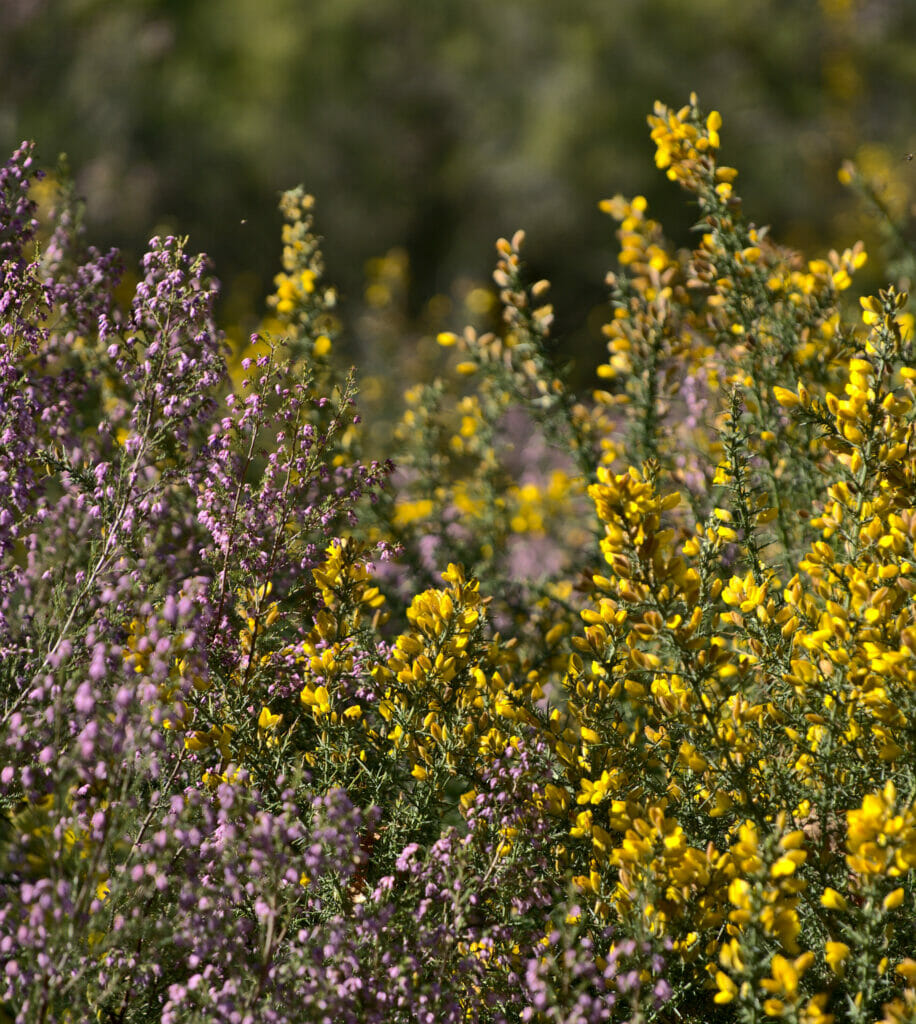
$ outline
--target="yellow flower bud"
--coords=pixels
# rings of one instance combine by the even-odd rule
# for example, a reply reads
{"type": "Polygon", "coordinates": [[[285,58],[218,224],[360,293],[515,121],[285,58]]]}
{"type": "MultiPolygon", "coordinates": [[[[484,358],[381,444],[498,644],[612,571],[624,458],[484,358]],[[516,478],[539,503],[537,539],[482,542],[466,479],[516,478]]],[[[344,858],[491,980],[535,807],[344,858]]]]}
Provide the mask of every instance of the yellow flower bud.
{"type": "Polygon", "coordinates": [[[850,947],[845,943],[834,941],[828,941],[825,945],[825,958],[828,965],[833,973],[838,976],[842,976],[844,969],[844,964],[850,953],[850,947]]]}
{"type": "Polygon", "coordinates": [[[904,891],[903,887],[899,887],[888,894],[884,899],[882,905],[885,911],[893,910],[897,908],[903,903],[904,897],[904,891]]]}
{"type": "Polygon", "coordinates": [[[779,404],[786,408],[792,408],[802,403],[799,397],[795,392],[779,386],[774,386],[773,389],[774,396],[779,404]]]}
{"type": "Polygon", "coordinates": [[[847,901],[838,891],[828,886],[824,891],[820,901],[823,907],[837,911],[845,911],[848,907],[847,901]]]}

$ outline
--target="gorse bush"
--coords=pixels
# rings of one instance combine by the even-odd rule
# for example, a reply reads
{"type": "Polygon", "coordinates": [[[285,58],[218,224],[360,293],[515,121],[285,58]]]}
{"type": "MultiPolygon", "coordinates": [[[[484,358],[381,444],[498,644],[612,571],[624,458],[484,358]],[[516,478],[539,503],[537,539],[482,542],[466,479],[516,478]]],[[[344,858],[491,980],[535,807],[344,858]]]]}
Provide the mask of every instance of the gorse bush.
{"type": "Polygon", "coordinates": [[[699,214],[696,249],[675,251],[639,196],[601,204],[619,224],[619,271],[609,275],[608,357],[592,396],[574,396],[556,360],[548,282],[525,279],[521,233],[497,244],[498,329],[440,333],[444,372],[410,387],[383,461],[369,459],[376,441],[355,410],[355,379],[335,365],[335,291],[325,282],[310,198],[299,189],[284,197],[283,265],[265,328],[238,352],[214,326],[215,281],[181,238],[153,239],[128,304],[119,303],[117,258],[85,245],[76,200],[63,188],[44,226],[38,220],[31,149],[24,145],[0,172],[0,703],[0,949],[7,1020],[132,1022],[687,1021],[895,1022],[916,1019],[916,553],[916,341],[901,285],[846,302],[863,247],[807,261],[743,218],[732,168],[718,164],[720,116],[701,117],[694,98],[678,112],[659,105],[649,120],[659,168],[689,192],[699,214]]]}

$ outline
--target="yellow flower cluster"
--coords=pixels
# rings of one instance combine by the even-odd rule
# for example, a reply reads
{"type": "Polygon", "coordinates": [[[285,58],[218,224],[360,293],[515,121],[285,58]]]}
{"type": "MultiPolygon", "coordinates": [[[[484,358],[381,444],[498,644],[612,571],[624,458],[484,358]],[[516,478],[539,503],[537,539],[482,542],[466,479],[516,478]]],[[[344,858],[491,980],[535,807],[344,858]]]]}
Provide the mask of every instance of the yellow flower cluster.
{"type": "MultiPolygon", "coordinates": [[[[898,809],[896,788],[890,780],[880,793],[866,794],[860,808],[847,811],[847,863],[851,871],[859,875],[878,875],[897,878],[916,867],[916,805],[898,809]]],[[[897,905],[902,902],[903,890],[899,889],[895,898],[897,905]]]]}
{"type": "Polygon", "coordinates": [[[636,451],[644,458],[661,457],[667,445],[657,426],[678,406],[678,395],[685,369],[704,365],[714,350],[692,326],[686,283],[688,279],[684,256],[670,253],[659,224],[646,216],[647,202],[641,195],[628,202],[621,195],[600,203],[601,209],[619,221],[620,252],[618,260],[626,275],[607,274],[607,283],[616,291],[613,319],[603,327],[611,357],[597,368],[597,375],[611,386],[617,385],[616,394],[603,389],[596,390],[595,433],[603,430],[602,461],[609,466],[622,455],[621,445],[614,443],[611,422],[616,408],[631,405],[634,417],[642,415],[645,435],[634,437],[636,451]]]}
{"type": "Polygon", "coordinates": [[[315,272],[308,269],[300,271],[297,275],[283,274],[276,275],[274,282],[276,286],[276,310],[282,315],[291,315],[305,296],[313,293],[315,289],[315,272]]]}
{"type": "MultiPolygon", "coordinates": [[[[313,576],[319,596],[314,626],[305,641],[284,650],[298,672],[296,706],[260,702],[243,740],[271,754],[292,734],[311,770],[332,762],[338,780],[355,789],[373,764],[399,777],[406,798],[443,816],[470,805],[483,770],[505,746],[533,733],[553,755],[553,774],[542,781],[535,801],[550,823],[555,871],[575,883],[583,929],[613,925],[668,958],[670,972],[694,1002],[691,1020],[771,1018],[825,1024],[854,1005],[859,1019],[907,1020],[916,972],[905,948],[916,861],[912,718],[916,712],[916,355],[905,295],[894,288],[863,300],[859,321],[849,324],[843,297],[867,257],[861,244],[806,261],[742,220],[733,169],[717,165],[721,117],[703,117],[694,98],[678,112],[658,105],[650,120],[658,167],[698,197],[703,229],[693,252],[675,252],[641,197],[610,199],[601,207],[619,222],[620,270],[608,278],[614,296],[607,355],[591,407],[576,404],[550,365],[545,344],[553,317],[544,282],[522,283],[521,236],[501,240],[495,280],[505,312],[502,333],[438,334],[462,386],[453,398],[441,380],[411,389],[397,437],[406,448],[405,486],[387,509],[389,535],[410,545],[432,536],[450,564],[442,582],[405,599],[405,623],[366,660],[385,604],[354,545],[333,546],[313,576]],[[515,607],[497,586],[491,600],[459,562],[467,551],[477,573],[504,566],[510,540],[569,539],[585,491],[598,524],[565,579],[554,578],[515,607]],[[501,440],[502,421],[519,405],[550,441],[566,443],[574,465],[518,479],[501,440]],[[491,620],[518,637],[490,636],[491,620]]],[[[263,658],[250,626],[239,642],[263,658]]],[[[501,853],[519,842],[507,832],[501,853]]]]}
{"type": "MultiPolygon", "coordinates": [[[[736,999],[750,1004],[759,998],[767,1015],[781,1016],[789,1005],[796,1012],[800,1011],[803,993],[799,991],[798,979],[814,962],[814,953],[801,953],[798,940],[801,929],[798,913],[799,895],[808,887],[798,870],[806,863],[805,834],[800,830],[785,832],[786,820],[782,814],[769,840],[762,842],[758,828],[750,821],[741,825],[737,842],[730,848],[728,870],[733,876],[728,886],[728,901],[732,909],[727,914],[726,939],[721,945],[718,958],[721,969],[707,968],[714,974],[718,991],[713,1001],[723,1005],[736,999]],[[770,961],[770,977],[760,977],[760,966],[747,955],[751,949],[766,948],[768,939],[778,943],[778,948],[796,956],[791,961],[781,952],[773,955],[770,961]]],[[[803,1012],[811,1015],[827,1000],[818,993],[803,1012]]]]}
{"type": "MultiPolygon", "coordinates": [[[[275,290],[267,299],[268,307],[274,310],[281,331],[305,346],[305,357],[322,359],[330,354],[338,325],[332,312],[338,302],[334,288],[320,286],[324,268],[313,226],[314,198],[300,188],[285,192],[280,203],[285,222],[282,231],[282,271],[274,278],[275,290]]],[[[263,329],[269,333],[272,323],[266,322],[263,329]]]]}
{"type": "Polygon", "coordinates": [[[734,173],[719,175],[715,160],[720,120],[700,118],[694,102],[675,114],[660,108],[651,120],[659,167],[704,198],[710,227],[694,253],[672,255],[641,199],[607,201],[602,207],[619,220],[623,272],[611,278],[617,309],[607,330],[610,359],[598,372],[612,390],[595,396],[606,414],[622,408],[631,430],[627,452],[645,457],[641,468],[622,465],[621,449],[611,444],[588,492],[603,528],[604,571],[592,575],[592,591],[546,732],[561,774],[542,788],[541,804],[560,827],[555,850],[558,867],[569,869],[591,914],[677,952],[692,985],[735,1013],[829,1024],[840,1005],[833,986],[842,982],[851,1003],[892,1020],[908,1019],[915,971],[895,935],[913,892],[916,815],[910,768],[916,757],[910,722],[916,711],[916,370],[906,295],[893,289],[862,300],[861,325],[845,325],[839,299],[866,258],[861,244],[807,263],[777,247],[763,230],[742,226],[731,188],[734,173]],[[689,376],[701,370],[711,393],[708,412],[697,420],[696,466],[709,465],[707,497],[665,491],[662,481],[684,479],[680,451],[664,435],[689,376]],[[723,401],[714,394],[719,381],[732,388],[723,401]]]}
{"type": "Polygon", "coordinates": [[[520,686],[512,683],[511,645],[501,645],[498,635],[489,643],[482,642],[484,605],[476,580],[468,580],[460,566],[450,565],[442,575],[448,588],[428,590],[415,597],[406,613],[411,629],[397,637],[390,658],[374,672],[382,694],[379,710],[384,722],[379,734],[394,755],[404,752],[415,778],[441,788],[450,776],[476,780],[483,766],[513,740],[516,720],[531,723],[524,702],[532,693],[539,694],[536,680],[528,680],[520,686]]]}
{"type": "Polygon", "coordinates": [[[509,524],[513,533],[543,535],[547,532],[548,523],[552,520],[556,521],[565,513],[572,498],[581,488],[581,481],[561,469],[554,469],[544,485],[533,482],[511,486],[507,492],[507,503],[510,516],[509,524]]]}
{"type": "MultiPolygon", "coordinates": [[[[395,434],[399,440],[408,444],[423,436],[438,449],[435,458],[435,487],[431,489],[425,475],[416,477],[417,487],[405,486],[393,509],[391,524],[399,534],[409,536],[425,531],[440,532],[448,522],[457,519],[471,536],[484,538],[480,550],[484,559],[492,558],[496,547],[504,544],[507,530],[491,531],[483,522],[494,509],[501,511],[506,508],[506,496],[502,493],[505,476],[497,446],[494,425],[507,409],[510,398],[503,388],[485,387],[480,394],[465,395],[450,409],[443,404],[441,388],[438,384],[427,387],[415,386],[405,393],[406,407],[395,434]]],[[[405,469],[410,467],[409,456],[401,462],[405,469]]]]}
{"type": "MultiPolygon", "coordinates": [[[[304,641],[294,649],[305,684],[299,693],[301,704],[321,729],[351,722],[362,730],[363,707],[360,702],[340,693],[341,684],[353,671],[354,657],[359,649],[358,632],[364,624],[377,626],[385,620],[384,597],[374,584],[362,559],[363,554],[358,545],[345,541],[335,541],[326,549],[327,559],[311,573],[322,599],[322,606],[316,613],[314,626],[304,641]]],[[[343,760],[353,752],[342,748],[334,754],[343,760]]],[[[357,756],[365,757],[364,751],[356,751],[357,756]]]]}
{"type": "Polygon", "coordinates": [[[731,196],[733,182],[738,173],[734,169],[726,167],[714,168],[714,151],[720,147],[719,129],[722,125],[721,115],[716,111],[711,112],[704,121],[699,114],[696,95],[692,93],[689,104],[674,112],[657,101],[654,112],[648,119],[652,139],[656,146],[655,162],[657,167],[664,170],[668,178],[696,191],[712,176],[716,183],[716,191],[723,200],[731,196]]]}

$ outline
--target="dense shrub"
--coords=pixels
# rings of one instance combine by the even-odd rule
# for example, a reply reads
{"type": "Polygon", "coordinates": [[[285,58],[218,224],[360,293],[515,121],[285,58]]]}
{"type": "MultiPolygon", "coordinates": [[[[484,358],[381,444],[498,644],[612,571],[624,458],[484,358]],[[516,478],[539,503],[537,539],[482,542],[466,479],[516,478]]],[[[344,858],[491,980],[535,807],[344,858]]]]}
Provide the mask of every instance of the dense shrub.
{"type": "Polygon", "coordinates": [[[449,372],[412,388],[379,462],[366,457],[379,443],[354,410],[355,380],[335,365],[335,291],[324,281],[310,198],[299,189],[284,197],[283,265],[264,330],[237,352],[213,324],[216,284],[182,238],[153,238],[127,305],[117,302],[117,257],[86,246],[74,198],[64,189],[46,227],[36,219],[31,148],[23,145],[0,173],[0,701],[0,891],[4,1014],[15,1021],[758,1021],[902,1021],[916,1018],[916,731],[914,328],[897,285],[850,308],[843,299],[866,256],[861,245],[806,261],[742,217],[733,168],[718,164],[720,116],[701,117],[694,100],[676,113],[659,105],[650,120],[658,167],[690,193],[698,212],[698,247],[674,252],[640,196],[601,204],[620,226],[601,390],[577,398],[555,365],[547,282],[525,280],[520,235],[497,243],[500,331],[439,334],[449,372]]]}

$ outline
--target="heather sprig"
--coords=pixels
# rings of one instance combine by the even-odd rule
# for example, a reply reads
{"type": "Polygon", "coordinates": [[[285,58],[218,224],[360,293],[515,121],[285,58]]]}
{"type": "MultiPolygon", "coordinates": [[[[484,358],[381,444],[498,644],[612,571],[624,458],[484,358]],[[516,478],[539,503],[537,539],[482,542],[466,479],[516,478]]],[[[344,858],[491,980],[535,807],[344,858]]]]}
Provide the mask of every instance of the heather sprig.
{"type": "MultiPolygon", "coordinates": [[[[228,660],[219,628],[228,612],[220,588],[264,573],[286,584],[380,474],[348,461],[333,463],[326,447],[352,415],[352,384],[333,402],[309,393],[306,374],[278,356],[275,372],[259,377],[260,395],[226,423],[214,418],[228,385],[223,338],[213,322],[214,285],[203,257],[191,259],[179,238],[153,239],[130,308],[122,313],[114,302],[115,262],[83,249],[71,205],[64,204],[43,261],[29,249],[36,229],[26,190],[31,157],[24,148],[4,171],[4,188],[16,194],[5,209],[8,257],[4,265],[5,309],[14,309],[4,341],[8,416],[5,479],[10,481],[4,526],[3,809],[4,951],[9,1000],[23,1019],[77,1018],[98,1012],[121,1021],[164,1012],[166,990],[191,971],[174,960],[175,945],[199,946],[200,935],[238,943],[264,915],[256,906],[237,932],[238,887],[208,897],[203,883],[222,847],[204,845],[201,858],[188,860],[188,849],[220,824],[210,813],[231,805],[221,773],[238,785],[241,828],[260,838],[270,901],[282,875],[296,889],[303,871],[280,867],[279,850],[293,851],[302,837],[303,810],[292,812],[274,773],[268,804],[249,783],[237,750],[234,769],[216,765],[215,785],[200,785],[208,773],[184,737],[205,711],[216,714],[214,687],[236,671],[247,681],[257,663],[254,637],[228,660]],[[197,912],[223,922],[214,933],[192,914],[182,940],[177,919],[154,911],[193,893],[197,912]],[[247,499],[200,516],[220,460],[226,487],[247,499]],[[260,448],[231,447],[253,419],[260,448]],[[273,814],[286,815],[291,833],[279,832],[273,814]],[[214,533],[226,541],[207,563],[214,533]],[[189,889],[171,885],[184,871],[189,889]],[[281,430],[291,425],[294,437],[288,446],[281,430]],[[251,492],[263,503],[251,514],[251,492]],[[222,427],[230,443],[217,446],[222,427]]],[[[275,930],[261,946],[264,963],[271,963],[282,936],[275,930]]],[[[235,983],[219,977],[212,984],[232,991],[235,983]]],[[[218,963],[248,956],[235,949],[218,963]]],[[[233,725],[222,721],[224,744],[233,725]]]]}
{"type": "Polygon", "coordinates": [[[84,345],[86,338],[96,331],[100,315],[108,317],[113,313],[113,290],[120,281],[123,267],[120,254],[115,248],[104,254],[87,242],[87,233],[84,221],[85,204],[77,194],[65,159],[61,158],[55,174],[56,191],[50,213],[53,230],[40,246],[42,272],[52,285],[54,310],[68,329],[67,342],[78,347],[84,345]]]}
{"type": "MultiPolygon", "coordinates": [[[[43,404],[54,404],[57,397],[32,369],[39,345],[48,334],[44,325],[50,312],[50,290],[28,252],[37,230],[36,205],[29,195],[32,180],[38,176],[31,144],[23,143],[0,171],[0,386],[2,390],[0,433],[0,552],[7,556],[19,533],[19,521],[30,509],[40,486],[36,475],[35,452],[43,404]]],[[[4,601],[15,584],[9,569],[5,568],[0,583],[0,596],[4,601]]]]}
{"type": "MultiPolygon", "coordinates": [[[[99,323],[99,344],[107,347],[107,366],[90,372],[90,379],[101,377],[104,416],[87,422],[72,404],[49,405],[44,411],[38,436],[47,438],[34,459],[46,468],[42,494],[15,529],[29,555],[27,569],[19,571],[17,600],[22,611],[34,600],[39,607],[37,628],[46,630],[45,648],[31,670],[39,673],[60,645],[69,639],[81,639],[94,616],[117,622],[123,603],[116,599],[119,589],[143,582],[151,592],[163,592],[163,572],[193,574],[190,508],[181,491],[194,479],[196,446],[215,405],[212,393],[224,376],[221,338],[212,321],[213,284],[204,279],[205,261],[188,259],[178,239],[153,239],[129,314],[114,322],[102,313],[99,323]],[[148,556],[150,549],[159,552],[152,565],[148,556]]],[[[57,376],[47,372],[41,379],[62,385],[73,378],[69,368],[57,376]]],[[[58,332],[68,332],[63,314],[49,337],[52,344],[58,332]]]]}

